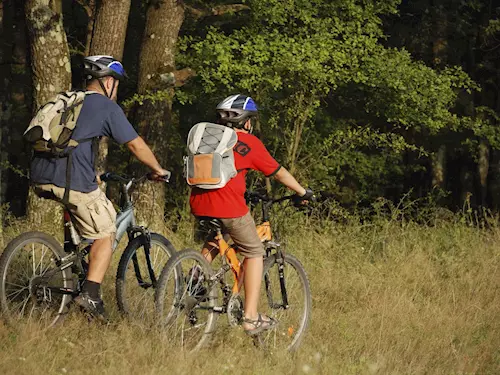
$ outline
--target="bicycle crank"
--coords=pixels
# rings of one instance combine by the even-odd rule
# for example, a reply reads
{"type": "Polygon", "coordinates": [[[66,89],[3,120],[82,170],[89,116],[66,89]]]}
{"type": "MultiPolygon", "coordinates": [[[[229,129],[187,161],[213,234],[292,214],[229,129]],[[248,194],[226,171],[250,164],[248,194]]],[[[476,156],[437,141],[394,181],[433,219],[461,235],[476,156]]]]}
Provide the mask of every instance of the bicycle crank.
{"type": "Polygon", "coordinates": [[[227,316],[229,324],[234,327],[242,324],[243,318],[243,306],[244,308],[242,297],[238,294],[233,294],[230,298],[227,305],[227,316]]]}

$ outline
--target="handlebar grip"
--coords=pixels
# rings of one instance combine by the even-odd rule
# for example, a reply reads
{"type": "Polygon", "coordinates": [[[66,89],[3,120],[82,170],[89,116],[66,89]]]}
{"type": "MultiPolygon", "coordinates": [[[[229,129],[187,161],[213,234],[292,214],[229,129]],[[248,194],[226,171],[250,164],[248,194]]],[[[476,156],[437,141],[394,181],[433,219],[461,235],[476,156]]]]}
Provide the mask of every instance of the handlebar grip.
{"type": "Polygon", "coordinates": [[[106,172],[102,174],[98,177],[104,182],[112,181],[121,182],[128,182],[128,179],[119,175],[110,172],[106,172]]]}
{"type": "Polygon", "coordinates": [[[104,173],[99,176],[99,177],[101,181],[106,182],[110,180],[111,180],[111,173],[107,172],[104,173]]]}
{"type": "Polygon", "coordinates": [[[156,177],[153,178],[153,173],[151,172],[147,174],[147,179],[151,181],[160,181],[168,183],[171,177],[171,173],[172,172],[168,171],[167,172],[165,175],[156,177]]]}

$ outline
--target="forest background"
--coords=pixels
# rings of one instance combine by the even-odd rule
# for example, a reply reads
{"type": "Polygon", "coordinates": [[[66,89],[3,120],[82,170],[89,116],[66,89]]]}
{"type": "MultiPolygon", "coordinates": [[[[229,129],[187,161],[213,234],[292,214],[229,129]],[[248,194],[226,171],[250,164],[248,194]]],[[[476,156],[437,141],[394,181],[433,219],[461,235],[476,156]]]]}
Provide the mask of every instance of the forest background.
{"type": "MultiPolygon", "coordinates": [[[[145,138],[166,168],[171,169],[176,178],[169,187],[153,186],[154,193],[140,195],[145,213],[154,205],[158,218],[184,216],[188,188],[182,179],[182,161],[188,129],[198,121],[215,121],[215,105],[226,96],[239,92],[252,96],[259,105],[260,115],[257,132],[274,156],[310,187],[334,192],[338,203],[349,208],[369,207],[380,196],[397,203],[403,196],[413,199],[426,198],[452,210],[468,207],[499,209],[500,203],[500,134],[498,125],[500,106],[500,32],[499,9],[493,1],[479,0],[379,0],[294,1],[250,0],[236,4],[230,1],[116,0],[33,0],[21,1],[2,0],[0,11],[0,47],[1,204],[18,217],[27,213],[38,222],[46,204],[29,195],[27,173],[31,153],[21,136],[36,109],[59,91],[82,86],[82,57],[91,54],[110,54],[123,61],[131,80],[120,86],[119,101],[141,136],[145,138]]],[[[137,175],[140,170],[125,150],[104,140],[101,145],[100,169],[137,175]]],[[[256,176],[253,183],[263,187],[265,183],[256,176]]]]}
{"type": "MultiPolygon", "coordinates": [[[[61,216],[51,204],[29,194],[28,169],[31,152],[21,137],[36,109],[59,91],[82,86],[82,57],[89,54],[110,54],[123,61],[131,80],[120,86],[119,101],[132,123],[175,177],[169,185],[148,183],[136,190],[137,212],[154,224],[178,249],[201,246],[194,237],[187,205],[188,189],[181,175],[187,130],[198,121],[215,121],[215,106],[223,97],[240,92],[254,97],[261,110],[256,130],[277,160],[313,189],[332,192],[334,198],[316,205],[310,217],[287,206],[273,213],[273,227],[280,229],[285,247],[302,261],[310,278],[313,301],[311,325],[299,352],[293,357],[283,353],[265,353],[251,346],[242,331],[222,329],[211,349],[189,358],[165,338],[137,322],[120,319],[114,298],[116,268],[123,244],[116,253],[103,285],[103,294],[114,324],[108,327],[90,324],[77,312],[54,331],[29,323],[7,328],[0,318],[0,367],[5,374],[100,373],[198,373],[286,374],[500,374],[500,226],[496,214],[500,206],[500,69],[500,7],[492,0],[273,0],[221,1],[185,0],[4,0],[0,1],[0,181],[1,213],[0,242],[2,248],[16,235],[35,228],[62,238],[61,216]]],[[[126,174],[143,174],[126,149],[104,140],[100,147],[99,169],[126,174]]],[[[256,188],[269,188],[278,196],[278,185],[252,174],[249,183],[256,188]]],[[[108,185],[107,194],[116,202],[116,186],[108,185]]]]}

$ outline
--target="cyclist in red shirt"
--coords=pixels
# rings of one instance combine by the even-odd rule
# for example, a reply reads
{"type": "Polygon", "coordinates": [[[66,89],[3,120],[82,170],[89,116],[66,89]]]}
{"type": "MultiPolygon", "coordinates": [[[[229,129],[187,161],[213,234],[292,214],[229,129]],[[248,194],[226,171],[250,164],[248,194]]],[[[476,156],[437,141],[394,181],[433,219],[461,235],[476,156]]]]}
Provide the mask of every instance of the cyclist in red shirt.
{"type": "MultiPolygon", "coordinates": [[[[257,233],[255,223],[250,213],[245,200],[246,183],[245,178],[248,170],[253,169],[262,172],[267,177],[273,177],[287,187],[297,193],[297,202],[311,200],[314,192],[301,186],[292,175],[273,158],[260,140],[252,134],[252,118],[256,117],[258,110],[252,98],[239,94],[228,97],[217,105],[218,122],[235,130],[239,139],[233,149],[236,169],[239,173],[220,189],[208,190],[194,187],[191,192],[190,203],[192,213],[198,217],[211,217],[220,219],[224,227],[224,232],[230,235],[238,250],[245,258],[243,263],[244,271],[244,283],[245,295],[243,328],[247,334],[254,335],[273,327],[278,323],[273,319],[258,313],[258,304],[263,268],[264,247],[257,233]]],[[[206,241],[203,251],[204,256],[210,261],[218,254],[214,242],[206,241]]]]}

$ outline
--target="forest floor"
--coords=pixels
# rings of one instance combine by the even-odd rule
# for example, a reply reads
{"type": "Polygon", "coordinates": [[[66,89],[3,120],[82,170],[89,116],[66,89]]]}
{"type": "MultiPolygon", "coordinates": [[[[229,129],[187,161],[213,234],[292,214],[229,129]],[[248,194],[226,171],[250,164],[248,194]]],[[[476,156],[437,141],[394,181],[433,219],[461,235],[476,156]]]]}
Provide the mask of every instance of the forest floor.
{"type": "MultiPolygon", "coordinates": [[[[266,353],[252,346],[248,338],[238,329],[227,330],[215,337],[213,346],[194,355],[184,354],[159,335],[138,322],[121,320],[115,306],[113,279],[118,261],[117,253],[104,284],[104,297],[114,323],[108,326],[88,322],[79,314],[73,314],[59,327],[47,330],[28,322],[10,328],[0,322],[0,373],[5,374],[233,374],[500,374],[500,228],[481,229],[457,220],[433,222],[430,226],[388,219],[364,224],[333,224],[327,228],[298,225],[287,236],[288,250],[302,260],[309,275],[313,296],[313,314],[308,333],[298,353],[292,356],[286,353],[266,353]]],[[[170,234],[176,248],[194,244],[192,238],[184,234],[170,234]]],[[[7,228],[4,232],[4,243],[15,233],[7,228]]],[[[228,326],[223,319],[220,326],[228,326]]]]}

